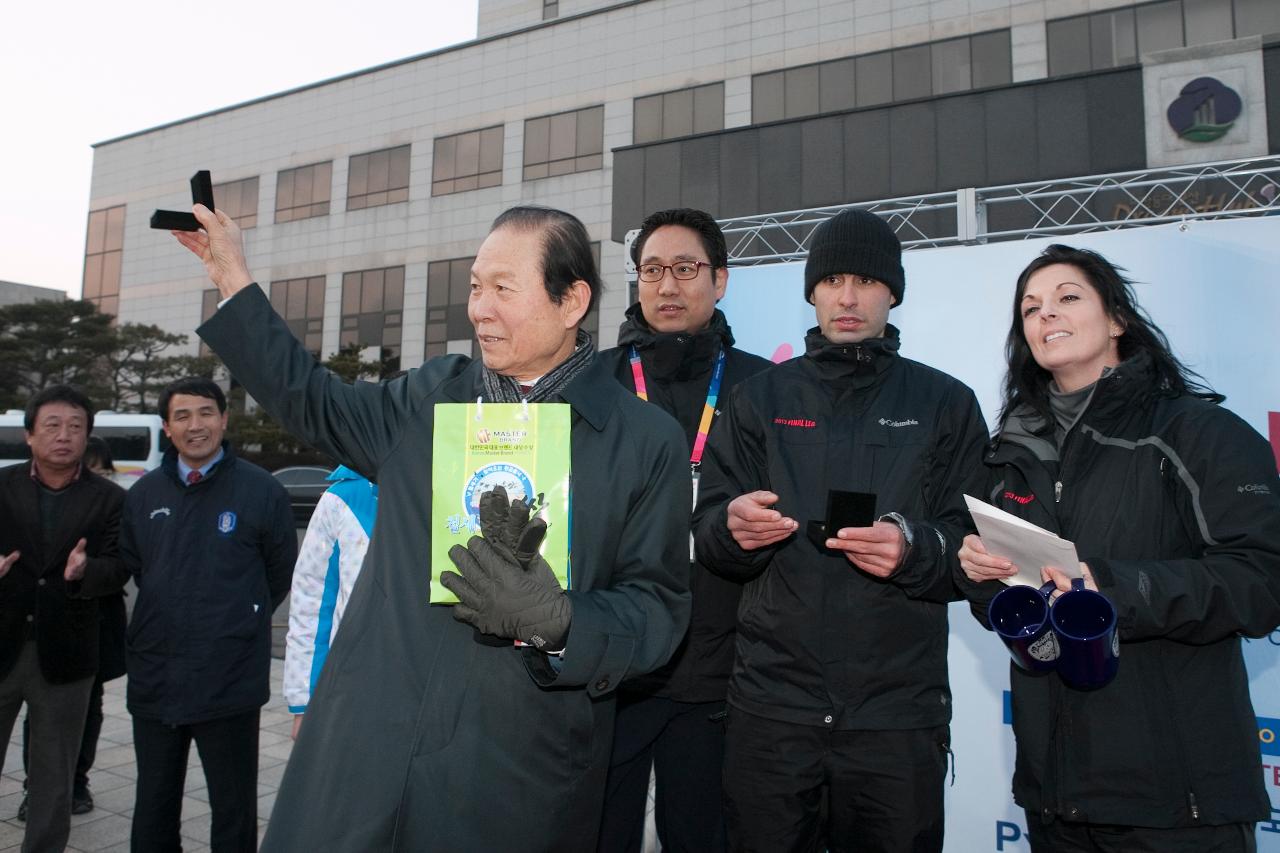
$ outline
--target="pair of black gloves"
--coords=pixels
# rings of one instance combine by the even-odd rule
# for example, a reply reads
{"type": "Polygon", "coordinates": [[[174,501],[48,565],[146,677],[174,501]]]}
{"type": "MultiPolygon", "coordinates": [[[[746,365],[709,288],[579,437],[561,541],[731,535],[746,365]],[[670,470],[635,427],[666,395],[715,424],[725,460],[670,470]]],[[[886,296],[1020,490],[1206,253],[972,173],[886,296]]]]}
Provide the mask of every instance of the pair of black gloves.
{"type": "Polygon", "coordinates": [[[546,533],[546,522],[539,517],[530,518],[532,505],[521,499],[509,499],[504,487],[499,486],[481,496],[478,507],[481,535],[471,537],[466,546],[453,545],[448,556],[461,573],[441,572],[440,583],[460,600],[453,610],[454,619],[469,623],[483,633],[520,641],[545,651],[563,651],[572,616],[571,602],[539,550],[546,533]]]}

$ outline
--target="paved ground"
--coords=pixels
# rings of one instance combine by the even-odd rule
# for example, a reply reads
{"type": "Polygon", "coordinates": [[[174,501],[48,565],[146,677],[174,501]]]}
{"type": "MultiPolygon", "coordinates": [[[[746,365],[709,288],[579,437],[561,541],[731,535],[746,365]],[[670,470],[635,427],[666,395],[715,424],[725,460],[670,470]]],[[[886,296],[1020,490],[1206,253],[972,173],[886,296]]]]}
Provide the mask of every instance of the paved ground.
{"type": "MultiPolygon", "coordinates": [[[[107,683],[104,700],[104,722],[94,768],[90,771],[90,788],[95,800],[95,809],[86,815],[72,816],[68,851],[127,851],[134,802],[136,771],[131,719],[125,708],[125,677],[107,683]]],[[[283,661],[273,658],[271,673],[271,701],[262,709],[258,787],[259,839],[264,832],[292,745],[290,735],[292,720],[281,694],[283,661]]],[[[19,720],[5,754],[4,773],[0,780],[0,853],[20,850],[25,825],[16,820],[22,785],[19,720]]],[[[193,746],[186,780],[181,829],[185,853],[208,852],[209,808],[203,774],[193,746]]],[[[274,625],[283,626],[287,621],[287,603],[275,614],[274,625]]],[[[274,646],[279,649],[283,630],[277,627],[274,646]]]]}

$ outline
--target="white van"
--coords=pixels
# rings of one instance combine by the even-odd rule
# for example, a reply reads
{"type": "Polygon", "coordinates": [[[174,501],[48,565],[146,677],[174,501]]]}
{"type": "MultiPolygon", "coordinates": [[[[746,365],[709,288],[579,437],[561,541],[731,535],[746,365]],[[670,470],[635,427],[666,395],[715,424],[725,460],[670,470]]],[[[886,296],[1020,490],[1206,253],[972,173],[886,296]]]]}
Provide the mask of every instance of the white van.
{"type": "MultiPolygon", "coordinates": [[[[145,473],[159,466],[169,442],[164,433],[160,416],[155,414],[119,414],[108,411],[95,413],[93,434],[104,438],[110,449],[117,474],[116,479],[126,489],[145,473]]],[[[24,412],[17,410],[10,410],[0,415],[0,467],[27,461],[30,457],[24,430],[24,412]]]]}

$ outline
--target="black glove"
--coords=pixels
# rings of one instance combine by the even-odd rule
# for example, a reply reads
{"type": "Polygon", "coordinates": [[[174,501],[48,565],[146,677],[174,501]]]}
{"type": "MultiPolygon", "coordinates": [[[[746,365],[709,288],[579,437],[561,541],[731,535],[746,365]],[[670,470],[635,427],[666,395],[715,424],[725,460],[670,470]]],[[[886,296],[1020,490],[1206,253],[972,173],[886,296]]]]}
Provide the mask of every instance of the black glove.
{"type": "Polygon", "coordinates": [[[483,633],[525,642],[541,650],[563,650],[572,617],[572,605],[546,561],[534,550],[525,569],[506,545],[493,544],[479,536],[472,536],[465,547],[454,544],[448,555],[462,575],[447,571],[440,574],[440,583],[458,598],[460,603],[454,607],[454,618],[471,624],[483,633]]]}
{"type": "Polygon", "coordinates": [[[547,525],[541,517],[529,518],[533,508],[529,503],[519,499],[509,499],[504,487],[498,486],[492,490],[481,495],[478,506],[478,513],[482,537],[492,543],[510,550],[522,567],[528,569],[532,559],[537,553],[546,534],[547,525]]]}

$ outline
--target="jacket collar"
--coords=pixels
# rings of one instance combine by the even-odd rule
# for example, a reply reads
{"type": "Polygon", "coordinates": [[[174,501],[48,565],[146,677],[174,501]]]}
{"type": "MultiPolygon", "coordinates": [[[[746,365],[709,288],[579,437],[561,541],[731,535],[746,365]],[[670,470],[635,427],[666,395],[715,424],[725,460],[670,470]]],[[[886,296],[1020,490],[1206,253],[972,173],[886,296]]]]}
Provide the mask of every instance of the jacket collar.
{"type": "Polygon", "coordinates": [[[842,388],[849,379],[855,379],[858,387],[869,384],[897,361],[900,343],[898,328],[887,324],[884,336],[849,344],[839,344],[829,341],[816,326],[805,335],[806,351],[803,358],[816,369],[823,380],[838,383],[842,388]]]}
{"type": "MultiPolygon", "coordinates": [[[[224,438],[221,443],[223,456],[218,462],[201,481],[201,483],[209,481],[234,464],[235,454],[228,440],[224,438]]],[[[180,483],[185,487],[179,474],[178,465],[178,454],[175,447],[171,446],[165,452],[160,468],[173,480],[180,483]]]]}
{"type": "MultiPolygon", "coordinates": [[[[619,398],[625,396],[625,388],[614,379],[607,361],[594,357],[585,368],[571,380],[562,395],[573,411],[585,420],[598,432],[603,429],[619,398]]],[[[465,368],[441,387],[441,396],[453,402],[473,402],[481,395],[483,387],[481,359],[473,359],[465,368]]]]}
{"type": "Polygon", "coordinates": [[[642,314],[640,304],[636,303],[627,310],[627,319],[620,328],[618,343],[620,347],[635,347],[647,374],[658,381],[681,381],[701,377],[709,373],[719,352],[732,346],[735,339],[723,313],[716,308],[707,327],[697,332],[662,333],[653,331],[642,314]]]}

